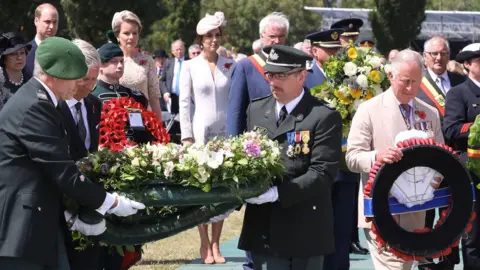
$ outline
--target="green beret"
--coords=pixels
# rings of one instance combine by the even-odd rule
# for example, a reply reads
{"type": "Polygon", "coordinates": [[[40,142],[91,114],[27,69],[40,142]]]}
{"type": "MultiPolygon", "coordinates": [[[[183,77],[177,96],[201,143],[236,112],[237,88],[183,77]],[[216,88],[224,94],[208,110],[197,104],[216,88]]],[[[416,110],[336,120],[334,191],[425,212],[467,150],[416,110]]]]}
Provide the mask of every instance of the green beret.
{"type": "Polygon", "coordinates": [[[45,73],[53,77],[66,80],[76,80],[84,77],[88,72],[88,68],[85,57],[80,49],[72,42],[66,39],[58,37],[51,37],[44,40],[37,49],[36,54],[36,60],[45,73]]]}
{"type": "Polygon", "coordinates": [[[108,43],[103,45],[97,50],[101,59],[102,63],[105,63],[111,60],[112,58],[121,56],[123,57],[124,56],[123,52],[120,47],[116,44],[112,43],[108,43]]]}

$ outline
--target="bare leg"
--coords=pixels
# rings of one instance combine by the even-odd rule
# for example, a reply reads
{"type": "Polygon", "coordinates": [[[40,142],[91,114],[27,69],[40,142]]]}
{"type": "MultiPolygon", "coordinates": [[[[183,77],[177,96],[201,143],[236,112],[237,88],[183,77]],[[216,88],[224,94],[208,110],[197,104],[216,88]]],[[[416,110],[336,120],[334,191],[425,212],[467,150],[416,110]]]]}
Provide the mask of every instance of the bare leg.
{"type": "Polygon", "coordinates": [[[212,264],[215,262],[212,253],[212,251],[208,234],[208,225],[206,224],[202,224],[198,226],[198,227],[201,243],[200,252],[202,263],[207,264],[212,264]]]}
{"type": "Polygon", "coordinates": [[[216,264],[217,263],[225,263],[226,261],[224,257],[222,255],[219,248],[219,243],[222,230],[223,226],[223,221],[219,221],[221,222],[213,223],[212,226],[212,246],[213,256],[216,264]]]}

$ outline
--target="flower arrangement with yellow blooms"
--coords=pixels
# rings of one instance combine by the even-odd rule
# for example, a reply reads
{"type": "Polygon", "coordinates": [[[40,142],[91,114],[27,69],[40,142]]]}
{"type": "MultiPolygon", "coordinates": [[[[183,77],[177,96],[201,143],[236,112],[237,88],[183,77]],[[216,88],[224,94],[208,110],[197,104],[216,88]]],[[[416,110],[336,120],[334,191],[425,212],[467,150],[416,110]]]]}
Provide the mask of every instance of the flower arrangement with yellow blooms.
{"type": "Polygon", "coordinates": [[[343,121],[343,139],[347,138],[350,128],[353,116],[356,110],[361,103],[374,97],[380,94],[389,87],[388,73],[385,70],[384,59],[381,55],[375,52],[372,48],[366,47],[358,47],[351,43],[350,45],[329,58],[323,65],[323,69],[326,74],[327,80],[321,85],[311,88],[312,95],[324,100],[332,105],[341,114],[343,121]]]}

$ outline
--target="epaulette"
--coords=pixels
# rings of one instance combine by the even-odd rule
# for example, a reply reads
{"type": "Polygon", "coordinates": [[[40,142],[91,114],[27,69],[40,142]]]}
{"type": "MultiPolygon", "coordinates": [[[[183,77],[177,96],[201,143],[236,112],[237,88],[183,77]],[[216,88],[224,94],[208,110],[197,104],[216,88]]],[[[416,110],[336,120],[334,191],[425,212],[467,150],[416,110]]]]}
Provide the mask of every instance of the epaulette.
{"type": "Polygon", "coordinates": [[[323,105],[329,109],[333,110],[337,110],[336,109],[333,105],[326,101],[322,99],[318,98],[317,98],[323,105]]]}
{"type": "Polygon", "coordinates": [[[254,102],[266,99],[272,96],[272,94],[269,94],[269,95],[253,99],[252,102],[254,102]]]}
{"type": "Polygon", "coordinates": [[[37,98],[40,100],[50,101],[49,100],[46,93],[44,91],[37,89],[37,98]]]}

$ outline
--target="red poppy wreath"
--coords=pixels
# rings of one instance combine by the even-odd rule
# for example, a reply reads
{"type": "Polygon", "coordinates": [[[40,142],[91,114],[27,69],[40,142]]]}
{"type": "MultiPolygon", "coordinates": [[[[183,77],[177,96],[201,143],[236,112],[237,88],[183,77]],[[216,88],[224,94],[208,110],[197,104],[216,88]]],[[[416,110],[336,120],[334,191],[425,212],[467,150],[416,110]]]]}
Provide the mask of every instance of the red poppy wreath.
{"type": "Polygon", "coordinates": [[[107,148],[111,151],[122,151],[125,147],[137,145],[137,143],[128,139],[126,135],[126,126],[128,119],[128,114],[133,110],[140,112],[146,130],[151,134],[154,139],[151,143],[154,144],[165,144],[170,141],[170,137],[167,131],[163,126],[163,124],[152,111],[149,111],[131,97],[123,97],[119,98],[114,98],[104,103],[99,126],[99,148],[107,148]]]}
{"type": "Polygon", "coordinates": [[[375,163],[370,171],[369,178],[364,189],[364,195],[366,222],[372,222],[371,231],[380,249],[389,251],[398,257],[406,261],[419,261],[428,258],[437,258],[451,254],[453,248],[459,245],[462,233],[468,233],[472,228],[472,222],[476,217],[475,212],[471,210],[473,205],[472,200],[472,190],[468,174],[458,160],[458,156],[451,147],[442,144],[438,144],[432,139],[411,138],[397,143],[397,147],[402,149],[404,156],[398,163],[389,164],[375,163]],[[440,217],[433,229],[427,227],[408,232],[395,225],[399,221],[391,213],[398,203],[391,203],[391,196],[389,192],[400,173],[404,172],[413,165],[430,167],[443,175],[448,181],[451,194],[447,198],[446,208],[442,209],[440,217]],[[369,212],[372,205],[373,209],[369,212]]]}

